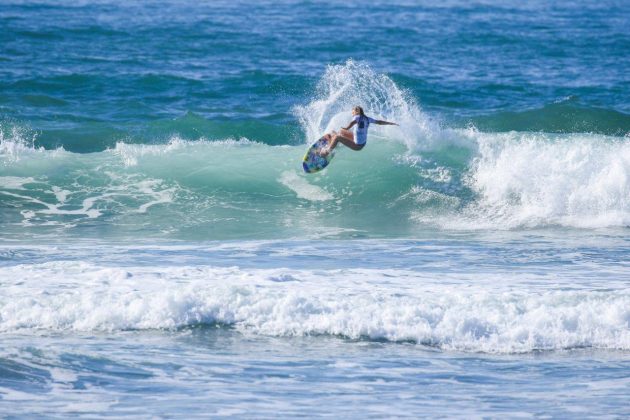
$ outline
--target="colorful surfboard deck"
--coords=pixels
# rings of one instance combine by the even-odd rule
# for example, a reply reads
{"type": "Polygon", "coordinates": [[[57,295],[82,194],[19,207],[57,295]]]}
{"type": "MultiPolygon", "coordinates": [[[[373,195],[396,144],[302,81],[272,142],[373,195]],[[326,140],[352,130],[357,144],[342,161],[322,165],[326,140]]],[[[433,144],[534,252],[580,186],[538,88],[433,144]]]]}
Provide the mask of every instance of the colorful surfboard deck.
{"type": "Polygon", "coordinates": [[[309,147],[303,159],[303,168],[306,173],[314,173],[326,168],[334,156],[334,151],[324,157],[319,154],[322,148],[326,147],[329,143],[330,139],[330,134],[326,134],[319,139],[309,147]]]}

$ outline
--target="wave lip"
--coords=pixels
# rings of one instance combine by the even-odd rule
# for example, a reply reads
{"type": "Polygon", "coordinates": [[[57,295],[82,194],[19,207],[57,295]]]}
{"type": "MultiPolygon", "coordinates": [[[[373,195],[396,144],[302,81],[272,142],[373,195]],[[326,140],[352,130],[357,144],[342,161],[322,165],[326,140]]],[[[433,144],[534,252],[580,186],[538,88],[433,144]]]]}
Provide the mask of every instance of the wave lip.
{"type": "Polygon", "coordinates": [[[0,299],[0,331],[47,330],[111,331],[134,329],[171,329],[207,324],[229,325],[244,332],[278,336],[329,335],[360,339],[413,342],[446,350],[498,353],[516,353],[589,347],[593,348],[630,350],[630,290],[551,290],[539,291],[483,288],[479,286],[458,287],[452,279],[445,282],[423,278],[422,274],[410,271],[366,269],[311,271],[307,270],[218,268],[214,267],[108,268],[77,262],[53,262],[34,265],[2,268],[2,277],[16,280],[5,287],[0,299]]]}
{"type": "Polygon", "coordinates": [[[471,208],[476,212],[476,217],[500,223],[507,227],[556,225],[583,228],[593,228],[613,226],[627,226],[630,222],[630,143],[618,138],[603,138],[597,135],[575,135],[567,137],[550,137],[546,135],[509,134],[479,136],[480,155],[475,159],[470,176],[470,184],[480,197],[471,208]]]}

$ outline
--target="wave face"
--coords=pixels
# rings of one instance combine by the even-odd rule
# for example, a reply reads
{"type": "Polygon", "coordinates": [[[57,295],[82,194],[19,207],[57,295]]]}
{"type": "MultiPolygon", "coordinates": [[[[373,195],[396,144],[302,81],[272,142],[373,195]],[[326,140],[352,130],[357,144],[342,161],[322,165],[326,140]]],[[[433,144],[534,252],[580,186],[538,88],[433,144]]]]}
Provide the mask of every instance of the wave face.
{"type": "Polygon", "coordinates": [[[130,144],[120,140],[114,148],[92,153],[72,153],[61,148],[50,150],[36,147],[28,131],[12,126],[0,131],[0,207],[3,235],[7,238],[67,235],[130,238],[146,237],[219,239],[250,238],[409,236],[419,229],[434,228],[449,230],[535,228],[553,226],[582,228],[625,227],[630,223],[630,146],[629,138],[591,134],[559,134],[522,132],[488,133],[472,129],[448,129],[426,115],[409,95],[386,76],[375,73],[366,65],[350,61],[344,65],[330,67],[319,84],[315,100],[294,110],[310,142],[324,132],[347,123],[350,105],[362,102],[374,117],[398,121],[401,127],[372,126],[368,147],[359,153],[340,149],[333,165],[318,176],[302,174],[299,163],[307,145],[271,145],[253,138],[189,141],[174,136],[165,144],[130,144]]]}

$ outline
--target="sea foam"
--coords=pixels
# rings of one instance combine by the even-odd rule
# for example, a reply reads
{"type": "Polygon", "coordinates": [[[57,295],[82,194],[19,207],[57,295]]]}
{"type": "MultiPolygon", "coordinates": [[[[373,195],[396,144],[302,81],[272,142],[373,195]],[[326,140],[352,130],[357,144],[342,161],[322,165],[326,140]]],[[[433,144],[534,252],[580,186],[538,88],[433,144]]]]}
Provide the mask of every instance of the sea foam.
{"type": "Polygon", "coordinates": [[[45,263],[1,268],[3,293],[0,297],[0,331],[46,330],[109,331],[136,329],[167,329],[216,324],[232,326],[244,332],[277,336],[310,335],[332,335],[355,339],[406,341],[447,350],[501,353],[523,352],[587,347],[630,350],[630,293],[626,290],[568,290],[564,288],[539,290],[526,287],[489,287],[482,282],[463,285],[454,274],[438,280],[409,270],[350,269],[322,270],[268,269],[245,269],[234,267],[173,266],[153,267],[106,267],[83,262],[57,261],[45,263]]]}

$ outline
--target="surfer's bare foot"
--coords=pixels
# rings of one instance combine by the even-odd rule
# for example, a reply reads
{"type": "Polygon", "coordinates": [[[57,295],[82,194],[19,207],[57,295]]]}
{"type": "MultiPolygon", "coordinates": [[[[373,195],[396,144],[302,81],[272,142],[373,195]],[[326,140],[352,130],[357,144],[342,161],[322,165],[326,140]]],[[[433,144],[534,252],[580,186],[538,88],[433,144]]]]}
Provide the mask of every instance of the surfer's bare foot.
{"type": "Polygon", "coordinates": [[[323,157],[327,157],[330,152],[330,151],[329,147],[324,147],[319,151],[319,155],[323,157]]]}

